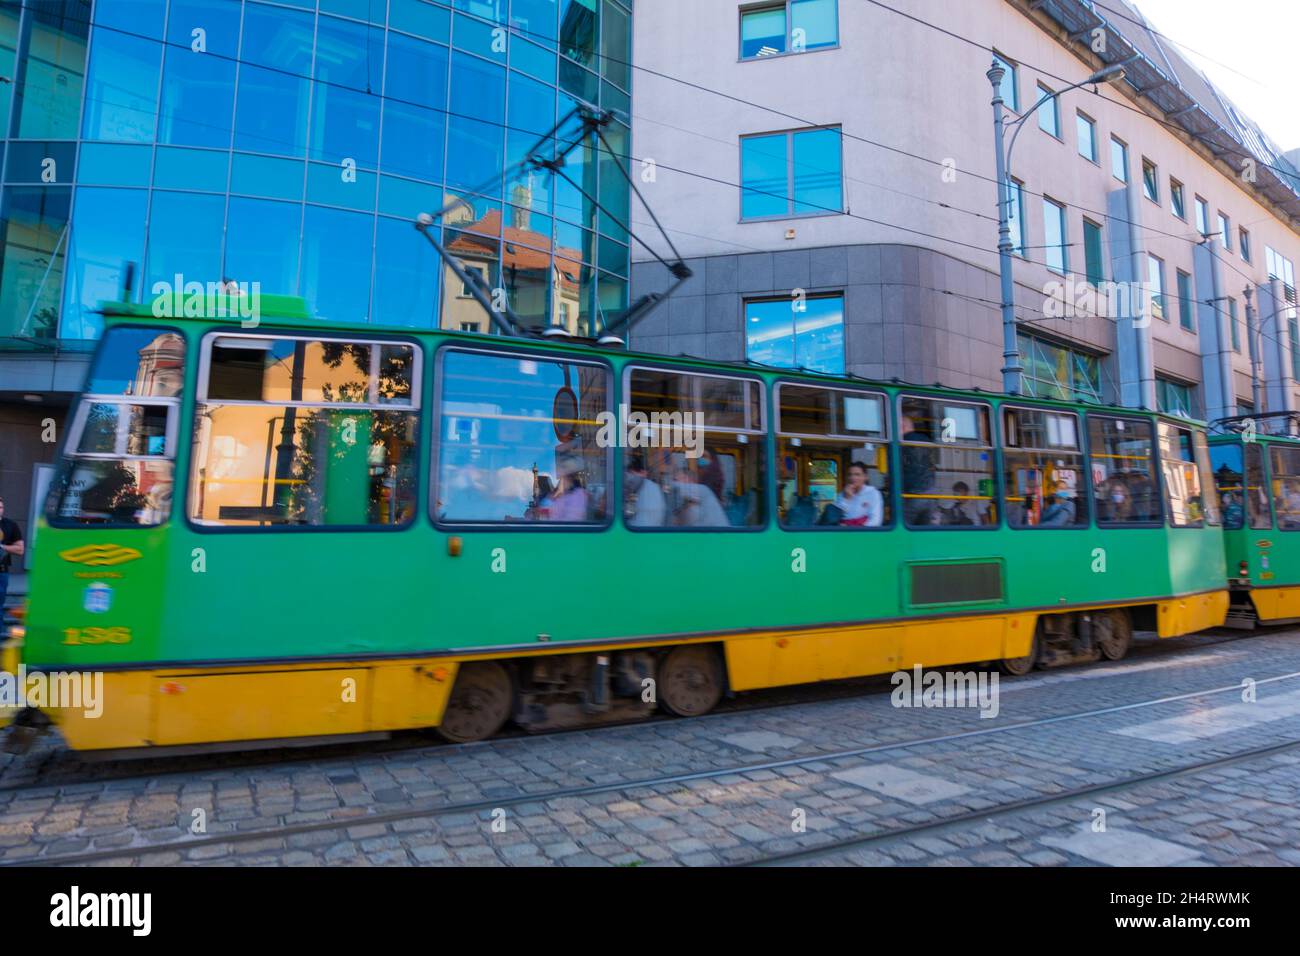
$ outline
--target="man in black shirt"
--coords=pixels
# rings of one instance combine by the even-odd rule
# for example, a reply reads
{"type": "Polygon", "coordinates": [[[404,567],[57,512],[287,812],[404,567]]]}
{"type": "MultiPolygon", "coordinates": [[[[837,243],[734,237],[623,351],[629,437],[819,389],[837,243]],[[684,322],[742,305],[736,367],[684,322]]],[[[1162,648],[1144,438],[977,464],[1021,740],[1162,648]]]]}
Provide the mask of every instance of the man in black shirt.
{"type": "Polygon", "coordinates": [[[24,554],[25,548],[22,534],[16,522],[4,517],[4,500],[0,497],[0,625],[2,625],[4,604],[7,593],[12,556],[24,554]]]}

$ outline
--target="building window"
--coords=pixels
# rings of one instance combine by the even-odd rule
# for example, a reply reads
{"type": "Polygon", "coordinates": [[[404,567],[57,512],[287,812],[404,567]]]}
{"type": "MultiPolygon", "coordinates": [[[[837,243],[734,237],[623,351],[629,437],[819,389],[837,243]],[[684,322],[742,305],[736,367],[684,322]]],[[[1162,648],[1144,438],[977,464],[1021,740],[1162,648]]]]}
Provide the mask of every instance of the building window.
{"type": "Polygon", "coordinates": [[[742,219],[758,219],[842,213],[842,146],[840,129],[835,127],[794,131],[745,137],[741,141],[742,185],[742,219]]]}
{"type": "Polygon", "coordinates": [[[1287,319],[1293,374],[1293,378],[1300,379],[1300,322],[1298,322],[1294,263],[1277,252],[1272,247],[1266,246],[1266,266],[1269,278],[1279,280],[1282,284],[1283,301],[1280,305],[1283,314],[1287,319]]]}
{"type": "Polygon", "coordinates": [[[1059,100],[1052,95],[1052,91],[1039,83],[1037,86],[1039,98],[1043,100],[1038,109],[1038,122],[1041,129],[1056,138],[1060,138],[1059,100]]]}
{"type": "Polygon", "coordinates": [[[1011,188],[1010,205],[1008,216],[1013,252],[1022,257],[1026,256],[1025,246],[1026,242],[1024,230],[1024,194],[1023,183],[1017,180],[1011,179],[1011,188]]]}
{"type": "Polygon", "coordinates": [[[1176,278],[1179,302],[1180,326],[1189,331],[1194,331],[1193,302],[1193,295],[1191,275],[1178,269],[1176,278]]]}
{"type": "Polygon", "coordinates": [[[1100,363],[1097,356],[1079,352],[1024,333],[1018,335],[1018,345],[1025,368],[1023,380],[1026,395],[1034,397],[1102,403],[1100,380],[1100,363]]]}
{"type": "Polygon", "coordinates": [[[1190,418],[1196,418],[1196,387],[1158,376],[1156,380],[1157,403],[1159,412],[1190,418]]]}
{"type": "Polygon", "coordinates": [[[799,368],[830,374],[843,374],[845,370],[844,323],[844,296],[838,294],[800,299],[785,298],[747,301],[745,305],[745,320],[748,358],[753,361],[784,368],[799,368]]]}
{"type": "Polygon", "coordinates": [[[1102,227],[1088,219],[1084,218],[1083,226],[1086,280],[1094,286],[1099,286],[1105,279],[1103,254],[1102,233],[1102,227]]]}
{"type": "Polygon", "coordinates": [[[1227,251],[1232,251],[1231,240],[1231,226],[1229,217],[1221,212],[1218,215],[1219,239],[1222,247],[1227,251]]]}
{"type": "Polygon", "coordinates": [[[1158,177],[1158,168],[1153,162],[1143,158],[1143,189],[1145,197],[1152,202],[1159,203],[1158,177]]]}
{"type": "Polygon", "coordinates": [[[1251,257],[1250,234],[1248,230],[1241,226],[1238,231],[1239,249],[1242,259],[1248,263],[1251,262],[1251,257]]]}
{"type": "Polygon", "coordinates": [[[1198,195],[1195,199],[1196,219],[1196,227],[1203,237],[1210,235],[1208,212],[1208,203],[1198,195]]]}
{"type": "Polygon", "coordinates": [[[1241,353],[1240,335],[1237,305],[1235,298],[1230,297],[1227,299],[1228,307],[1228,317],[1230,325],[1230,330],[1232,347],[1235,352],[1241,353]]]}
{"type": "Polygon", "coordinates": [[[741,59],[754,59],[789,53],[797,53],[834,46],[838,43],[837,0],[786,0],[786,2],[741,11],[741,59]]]}
{"type": "Polygon", "coordinates": [[[1172,178],[1170,178],[1171,209],[1174,215],[1181,219],[1186,220],[1185,196],[1183,184],[1172,178]]]}
{"type": "Polygon", "coordinates": [[[1164,308],[1163,260],[1153,255],[1148,255],[1149,273],[1149,287],[1151,316],[1167,320],[1164,308]]]}
{"type": "Polygon", "coordinates": [[[1111,139],[1111,154],[1112,174],[1118,181],[1128,183],[1128,157],[1126,144],[1115,138],[1111,139]]]}
{"type": "Polygon", "coordinates": [[[1078,142],[1077,146],[1079,154],[1093,163],[1098,163],[1095,122],[1080,111],[1077,115],[1077,134],[1078,142]]]}
{"type": "Polygon", "coordinates": [[[1063,274],[1067,271],[1068,262],[1066,241],[1066,218],[1065,207],[1044,196],[1044,263],[1050,270],[1063,274]]]}
{"type": "Polygon", "coordinates": [[[1005,70],[999,89],[1000,94],[1006,107],[1013,111],[1019,111],[1018,88],[1018,80],[1017,67],[1005,58],[995,52],[993,57],[994,61],[1005,70]]]}

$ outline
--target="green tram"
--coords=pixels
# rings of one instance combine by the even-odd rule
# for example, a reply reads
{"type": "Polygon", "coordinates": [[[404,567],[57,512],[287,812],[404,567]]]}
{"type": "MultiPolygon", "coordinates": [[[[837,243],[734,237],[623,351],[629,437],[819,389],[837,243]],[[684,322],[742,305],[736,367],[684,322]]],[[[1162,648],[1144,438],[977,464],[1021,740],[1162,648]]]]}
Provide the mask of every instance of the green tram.
{"type": "Polygon", "coordinates": [[[704,714],[727,692],[963,663],[997,661],[1012,675],[1064,661],[1123,657],[1135,628],[1171,637],[1222,624],[1228,607],[1224,548],[1205,432],[1198,424],[1142,412],[643,354],[584,341],[322,324],[296,299],[262,296],[260,325],[239,322],[235,302],[209,296],[198,318],[155,318],[174,303],[105,306],[105,331],[66,434],[35,552],[27,627],[9,646],[31,673],[89,669],[105,673],[103,717],[67,708],[18,715],[28,729],[52,719],[71,748],[103,751],[264,744],[432,727],[456,742],[488,737],[510,720],[530,731],[645,715],[657,706],[681,716],[704,714]]]}
{"type": "Polygon", "coordinates": [[[1300,438],[1264,433],[1268,416],[1242,416],[1223,421],[1224,433],[1211,435],[1209,440],[1213,470],[1222,511],[1231,603],[1226,624],[1250,630],[1261,623],[1269,625],[1300,622],[1300,438]]]}

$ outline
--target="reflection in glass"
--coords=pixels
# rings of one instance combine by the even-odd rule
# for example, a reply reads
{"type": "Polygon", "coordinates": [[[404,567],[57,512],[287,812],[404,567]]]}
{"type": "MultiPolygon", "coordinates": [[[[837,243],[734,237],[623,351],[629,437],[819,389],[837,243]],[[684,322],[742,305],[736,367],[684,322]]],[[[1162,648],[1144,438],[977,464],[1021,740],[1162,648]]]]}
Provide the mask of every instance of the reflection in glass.
{"type": "Polygon", "coordinates": [[[312,48],[313,16],[300,12],[250,3],[245,5],[242,52],[237,96],[235,146],[249,151],[302,156],[306,142],[312,48]]]}
{"type": "Polygon", "coordinates": [[[600,523],[608,512],[610,453],[596,443],[601,413],[609,410],[608,372],[601,366],[518,357],[446,352],[441,370],[442,396],[435,512],[437,520],[452,522],[525,522],[600,523]]]}
{"type": "Polygon", "coordinates": [[[71,191],[69,187],[41,187],[9,186],[4,189],[0,212],[0,324],[0,336],[21,336],[43,339],[54,338],[58,333],[59,299],[67,250],[67,226],[71,191]]]}
{"type": "Polygon", "coordinates": [[[269,293],[297,289],[298,250],[302,208],[298,204],[232,197],[229,202],[226,243],[225,278],[237,282],[260,282],[263,289],[269,293]]]}
{"type": "Polygon", "coordinates": [[[157,112],[157,93],[162,51],[159,42],[100,28],[95,33],[92,49],[82,134],[88,139],[129,142],[153,142],[157,112]]]}
{"type": "Polygon", "coordinates": [[[152,196],[151,219],[158,224],[170,224],[171,228],[166,227],[150,229],[148,246],[145,288],[151,289],[155,282],[175,283],[175,276],[180,273],[186,281],[197,281],[204,284],[220,280],[222,222],[224,218],[225,200],[222,196],[193,193],[169,192],[158,190],[152,196]]]}
{"type": "Polygon", "coordinates": [[[302,266],[299,290],[314,314],[336,321],[351,323],[368,322],[373,228],[374,216],[308,205],[303,219],[302,266]]]}
{"type": "Polygon", "coordinates": [[[468,188],[489,188],[494,195],[498,193],[501,184],[488,182],[494,176],[499,176],[503,168],[505,105],[505,70],[465,54],[457,53],[453,55],[451,101],[456,107],[448,116],[447,178],[448,185],[468,188]]]}
{"type": "Polygon", "coordinates": [[[803,299],[786,299],[746,302],[747,354],[751,360],[778,367],[801,368],[832,374],[843,374],[845,367],[843,297],[838,295],[803,299]]]}
{"type": "Polygon", "coordinates": [[[102,302],[119,298],[123,285],[124,271],[128,262],[138,263],[143,255],[147,193],[143,190],[83,188],[78,190],[73,226],[69,232],[69,264],[60,334],[63,338],[90,339],[98,337],[103,321],[97,313],[102,302]],[[111,229],[103,228],[104,224],[111,224],[111,229]]]}

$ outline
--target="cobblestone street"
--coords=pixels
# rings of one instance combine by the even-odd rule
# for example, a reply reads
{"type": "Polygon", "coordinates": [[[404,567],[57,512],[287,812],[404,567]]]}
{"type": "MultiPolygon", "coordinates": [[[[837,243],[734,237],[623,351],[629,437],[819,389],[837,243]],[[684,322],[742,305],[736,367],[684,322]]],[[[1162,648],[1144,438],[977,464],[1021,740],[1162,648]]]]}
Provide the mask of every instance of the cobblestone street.
{"type": "Polygon", "coordinates": [[[110,866],[161,864],[296,865],[713,865],[763,863],[815,865],[1284,865],[1300,863],[1300,750],[1300,631],[1275,630],[1246,637],[1231,631],[1138,646],[1127,661],[1046,671],[1000,682],[999,712],[988,720],[972,707],[893,707],[888,680],[861,683],[851,697],[809,687],[775,702],[755,694],[712,716],[450,746],[419,738],[397,747],[373,744],[295,754],[245,755],[70,768],[50,742],[23,758],[0,757],[0,866],[53,861],[110,866]]]}

